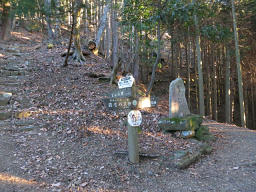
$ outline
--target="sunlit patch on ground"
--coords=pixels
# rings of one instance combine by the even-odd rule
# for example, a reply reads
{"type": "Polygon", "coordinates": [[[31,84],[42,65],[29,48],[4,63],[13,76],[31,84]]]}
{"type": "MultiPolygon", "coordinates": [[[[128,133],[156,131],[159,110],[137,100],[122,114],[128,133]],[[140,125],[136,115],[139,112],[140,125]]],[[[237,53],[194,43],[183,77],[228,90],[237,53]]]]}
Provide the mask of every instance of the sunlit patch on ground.
{"type": "Polygon", "coordinates": [[[1,53],[0,54],[0,58],[6,57],[5,56],[5,55],[1,53]]]}
{"type": "Polygon", "coordinates": [[[30,40],[30,37],[25,36],[23,33],[19,32],[12,32],[12,35],[16,37],[17,38],[25,40],[30,40]]]}
{"type": "Polygon", "coordinates": [[[30,185],[34,185],[38,184],[37,182],[29,180],[24,179],[24,178],[13,176],[8,174],[0,173],[0,182],[5,182],[15,184],[30,185]]]}
{"type": "Polygon", "coordinates": [[[110,135],[116,135],[120,137],[125,137],[125,134],[119,131],[110,129],[103,129],[98,126],[92,126],[85,129],[89,130],[88,131],[98,134],[108,135],[112,136],[110,135]]]}
{"type": "Polygon", "coordinates": [[[34,32],[34,33],[27,32],[25,29],[20,28],[18,31],[12,32],[11,33],[12,37],[17,40],[22,40],[20,41],[24,43],[24,41],[27,42],[37,42],[37,43],[41,42],[42,38],[42,35],[39,33],[34,32]]]}
{"type": "Polygon", "coordinates": [[[23,111],[19,112],[16,114],[16,118],[22,119],[30,117],[39,117],[37,116],[41,114],[46,115],[56,115],[71,114],[69,115],[73,114],[78,115],[78,114],[83,112],[83,110],[73,110],[58,109],[54,110],[43,110],[33,111],[35,110],[27,111],[23,111]]]}

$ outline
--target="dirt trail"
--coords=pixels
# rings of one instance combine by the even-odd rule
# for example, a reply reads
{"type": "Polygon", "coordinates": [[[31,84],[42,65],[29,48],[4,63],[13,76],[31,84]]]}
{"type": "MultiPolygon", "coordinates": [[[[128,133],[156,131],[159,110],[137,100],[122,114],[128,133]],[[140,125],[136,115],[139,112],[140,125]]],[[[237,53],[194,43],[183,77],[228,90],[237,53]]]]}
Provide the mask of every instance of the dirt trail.
{"type": "MultiPolygon", "coordinates": [[[[25,45],[4,54],[6,58],[0,58],[0,62],[6,65],[15,63],[17,69],[22,71],[17,78],[17,82],[0,87],[0,88],[14,93],[11,103],[8,107],[14,112],[24,112],[15,117],[0,122],[0,192],[15,192],[36,191],[40,192],[67,191],[111,191],[188,192],[256,192],[256,132],[226,124],[217,123],[213,121],[205,121],[213,134],[217,137],[217,141],[213,144],[213,152],[185,170],[180,170],[173,166],[172,162],[167,161],[162,158],[154,159],[142,159],[138,165],[131,165],[128,161],[126,156],[120,158],[113,153],[117,150],[127,148],[127,131],[125,127],[119,126],[126,117],[125,113],[106,112],[101,101],[104,91],[109,89],[108,83],[99,83],[97,79],[88,77],[88,73],[92,72],[105,73],[108,69],[108,65],[94,57],[89,59],[84,66],[74,65],[67,68],[60,68],[62,61],[56,59],[61,50],[48,50],[42,46],[39,51],[30,48],[36,45],[25,45]]],[[[158,153],[163,157],[169,157],[172,151],[182,149],[194,145],[189,140],[177,139],[159,132],[156,121],[161,117],[163,109],[166,104],[160,104],[156,111],[143,111],[144,119],[140,141],[141,149],[151,152],[158,153]]]]}
{"type": "MultiPolygon", "coordinates": [[[[67,153],[62,157],[66,161],[58,161],[63,170],[57,168],[52,170],[51,176],[52,180],[39,178],[34,173],[30,174],[28,170],[22,169],[26,162],[18,162],[21,160],[13,155],[18,153],[19,148],[18,145],[19,136],[11,134],[0,135],[0,147],[1,151],[0,160],[0,192],[25,191],[69,191],[67,186],[71,181],[76,187],[72,189],[75,191],[107,191],[113,189],[113,191],[178,191],[185,192],[189,191],[202,192],[207,192],[211,191],[216,192],[222,191],[231,192],[255,192],[256,188],[256,132],[233,126],[211,122],[209,125],[214,133],[222,134],[223,138],[218,140],[215,144],[215,150],[214,152],[186,170],[179,170],[172,167],[165,166],[160,168],[159,172],[156,172],[152,169],[148,169],[144,162],[137,166],[128,165],[130,168],[129,182],[123,183],[116,178],[117,179],[114,183],[107,185],[102,180],[101,183],[96,183],[97,187],[85,187],[90,184],[86,182],[79,182],[79,175],[75,176],[78,170],[70,168],[70,170],[65,170],[64,166],[68,161],[72,161],[76,165],[80,166],[81,171],[87,170],[89,165],[85,162],[80,162],[87,156],[82,157],[78,154],[83,152],[83,147],[79,146],[79,143],[66,142],[61,148],[56,146],[60,141],[54,137],[52,137],[50,133],[35,137],[36,142],[24,142],[23,145],[36,145],[32,148],[38,148],[42,145],[48,145],[45,143],[52,143],[51,148],[47,153],[54,154],[67,153]],[[66,184],[59,182],[61,177],[66,180],[66,184]],[[72,150],[71,154],[77,156],[76,158],[69,155],[72,150]],[[74,176],[70,180],[70,174],[74,176]],[[78,181],[77,186],[74,182],[78,181]],[[79,190],[79,185],[82,186],[79,190]]],[[[27,154],[27,157],[22,157],[22,159],[29,159],[34,157],[27,154]]],[[[122,171],[115,170],[116,174],[122,174],[122,171]]],[[[98,168],[99,174],[105,174],[98,168]]],[[[47,162],[42,162],[47,168],[47,162]]],[[[88,177],[89,172],[83,173],[88,177]]],[[[114,169],[115,166],[107,165],[114,169]]],[[[96,182],[91,179],[90,182],[96,182]]]]}

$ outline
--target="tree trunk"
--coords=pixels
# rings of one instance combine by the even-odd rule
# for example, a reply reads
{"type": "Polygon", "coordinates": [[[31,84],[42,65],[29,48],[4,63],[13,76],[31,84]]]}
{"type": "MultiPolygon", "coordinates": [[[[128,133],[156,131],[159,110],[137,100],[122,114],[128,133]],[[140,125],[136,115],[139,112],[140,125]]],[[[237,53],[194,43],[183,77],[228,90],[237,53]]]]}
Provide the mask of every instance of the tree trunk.
{"type": "Polygon", "coordinates": [[[214,57],[214,52],[213,55],[214,58],[213,61],[213,72],[212,76],[213,74],[212,80],[213,78],[213,98],[212,96],[213,100],[213,119],[217,121],[218,120],[217,111],[217,101],[218,103],[217,98],[218,98],[217,95],[217,58],[215,55],[214,57]]]}
{"type": "Polygon", "coordinates": [[[103,14],[100,20],[100,22],[97,33],[96,38],[96,48],[98,49],[99,47],[101,38],[106,26],[107,20],[107,16],[110,9],[110,1],[108,0],[106,3],[106,5],[104,9],[103,14]]]}
{"type": "MultiPolygon", "coordinates": [[[[68,60],[71,47],[73,38],[73,35],[75,23],[74,15],[73,15],[72,19],[73,19],[72,24],[72,26],[70,36],[68,48],[67,53],[63,66],[64,67],[68,66],[68,60]]],[[[75,14],[74,13],[74,5],[72,2],[71,6],[72,14],[75,14]]]]}
{"type": "Polygon", "coordinates": [[[244,106],[243,86],[242,77],[242,72],[240,60],[240,54],[238,40],[237,24],[236,21],[235,9],[234,0],[231,0],[232,8],[233,25],[234,35],[235,45],[236,63],[237,68],[238,84],[239,101],[240,107],[240,115],[241,123],[242,127],[245,127],[246,125],[245,111],[244,106]]]}
{"type": "MultiPolygon", "coordinates": [[[[200,115],[204,116],[205,114],[204,97],[203,77],[202,63],[201,56],[200,39],[200,32],[199,28],[197,15],[195,13],[194,18],[194,22],[196,34],[196,44],[197,60],[197,64],[199,79],[198,78],[199,94],[199,103],[200,115]]],[[[193,0],[193,4],[195,1],[196,0],[193,0]]]]}
{"type": "Polygon", "coordinates": [[[189,38],[188,37],[188,42],[185,44],[187,45],[186,48],[186,53],[187,69],[187,100],[189,109],[191,109],[190,98],[190,83],[191,79],[190,77],[191,73],[190,75],[191,59],[191,43],[189,38]]]}
{"type": "MultiPolygon", "coordinates": [[[[116,9],[112,9],[113,13],[112,14],[112,36],[113,40],[112,47],[113,52],[112,56],[113,58],[112,60],[113,64],[113,68],[111,76],[110,84],[113,84],[116,78],[117,71],[119,67],[118,56],[118,26],[117,15],[117,11],[116,9]]],[[[116,2],[115,0],[115,4],[116,6],[116,2]]]]}
{"type": "Polygon", "coordinates": [[[232,122],[231,121],[230,116],[231,118],[230,114],[231,116],[230,108],[231,110],[230,105],[230,96],[231,92],[230,87],[230,51],[228,46],[227,45],[225,49],[226,57],[226,65],[225,82],[225,121],[228,123],[232,122]]]}
{"type": "Polygon", "coordinates": [[[58,43],[60,42],[59,39],[61,36],[61,28],[60,24],[61,26],[60,15],[60,9],[61,3],[60,5],[60,0],[55,0],[56,8],[57,9],[56,12],[57,15],[56,16],[55,31],[55,35],[54,33],[55,39],[58,43]]]}
{"type": "Polygon", "coordinates": [[[151,80],[147,89],[147,93],[145,94],[149,95],[152,89],[155,78],[155,74],[157,66],[158,62],[159,63],[161,56],[160,50],[161,46],[161,41],[160,26],[160,21],[158,21],[157,30],[158,47],[157,52],[157,57],[152,69],[152,71],[151,80]]]}
{"type": "Polygon", "coordinates": [[[211,47],[209,44],[207,47],[207,56],[208,54],[207,61],[208,62],[207,69],[207,93],[206,97],[207,105],[206,103],[207,108],[207,112],[206,112],[209,117],[212,118],[212,104],[211,95],[212,91],[211,88],[212,90],[211,83],[211,68],[210,70],[211,64],[210,66],[211,62],[211,57],[212,59],[211,51],[211,47]]]}
{"type": "Polygon", "coordinates": [[[84,0],[76,0],[75,2],[74,19],[75,23],[74,28],[74,40],[75,50],[73,54],[73,59],[81,63],[84,61],[85,61],[85,59],[82,53],[80,37],[80,26],[83,12],[82,5],[84,2],[84,0]]]}
{"type": "Polygon", "coordinates": [[[133,66],[133,75],[135,79],[135,82],[139,82],[139,45],[140,47],[139,43],[139,39],[137,29],[135,29],[134,38],[135,36],[135,44],[134,51],[133,66]]]}
{"type": "Polygon", "coordinates": [[[251,74],[252,78],[251,79],[251,98],[252,114],[252,128],[255,129],[256,129],[256,116],[255,111],[256,105],[255,107],[255,102],[254,97],[255,99],[255,93],[256,87],[254,82],[253,81],[253,75],[255,79],[256,78],[255,74],[251,74]]]}
{"type": "Polygon", "coordinates": [[[2,30],[0,38],[3,40],[8,40],[10,38],[11,26],[11,15],[10,17],[11,6],[9,1],[5,1],[7,2],[3,3],[2,21],[2,30]]]}
{"type": "Polygon", "coordinates": [[[52,29],[51,22],[51,0],[44,0],[44,5],[45,17],[47,25],[48,37],[48,39],[51,43],[54,42],[55,37],[52,29]]]}

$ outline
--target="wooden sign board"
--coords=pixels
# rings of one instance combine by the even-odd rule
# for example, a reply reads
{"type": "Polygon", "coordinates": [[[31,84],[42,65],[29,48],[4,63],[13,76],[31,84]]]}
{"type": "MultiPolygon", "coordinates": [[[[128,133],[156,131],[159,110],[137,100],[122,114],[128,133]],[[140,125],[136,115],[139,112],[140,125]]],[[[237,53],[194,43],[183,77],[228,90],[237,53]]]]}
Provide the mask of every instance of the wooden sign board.
{"type": "Polygon", "coordinates": [[[130,98],[106,98],[108,99],[103,99],[103,101],[107,107],[107,108],[111,110],[115,110],[132,109],[136,109],[138,105],[138,100],[130,98]]]}
{"type": "Polygon", "coordinates": [[[133,76],[131,75],[127,75],[127,76],[120,78],[120,79],[118,83],[119,90],[120,89],[126,88],[128,87],[132,87],[135,80],[133,76]]]}
{"type": "Polygon", "coordinates": [[[150,107],[156,107],[157,105],[157,98],[155,97],[150,97],[150,99],[146,97],[140,97],[138,98],[109,98],[103,99],[103,101],[107,107],[108,109],[113,110],[133,109],[145,108],[150,107]]]}
{"type": "Polygon", "coordinates": [[[133,96],[133,92],[132,87],[127,87],[129,88],[118,89],[114,90],[110,93],[107,95],[111,98],[124,98],[131,97],[133,96]]]}

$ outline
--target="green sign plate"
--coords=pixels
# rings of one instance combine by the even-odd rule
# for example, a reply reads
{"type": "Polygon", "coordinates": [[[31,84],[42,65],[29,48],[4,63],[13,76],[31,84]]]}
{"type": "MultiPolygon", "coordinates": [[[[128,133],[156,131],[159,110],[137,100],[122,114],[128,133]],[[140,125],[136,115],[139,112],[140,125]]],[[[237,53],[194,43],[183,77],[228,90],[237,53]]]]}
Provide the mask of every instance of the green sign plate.
{"type": "Polygon", "coordinates": [[[127,87],[129,88],[117,89],[113,90],[112,92],[107,95],[111,98],[123,98],[132,97],[132,89],[131,87],[127,87]]]}
{"type": "Polygon", "coordinates": [[[107,107],[108,109],[113,110],[132,109],[136,109],[152,107],[156,107],[157,105],[157,98],[152,96],[150,99],[148,97],[130,98],[109,98],[103,99],[103,101],[107,107]]]}

